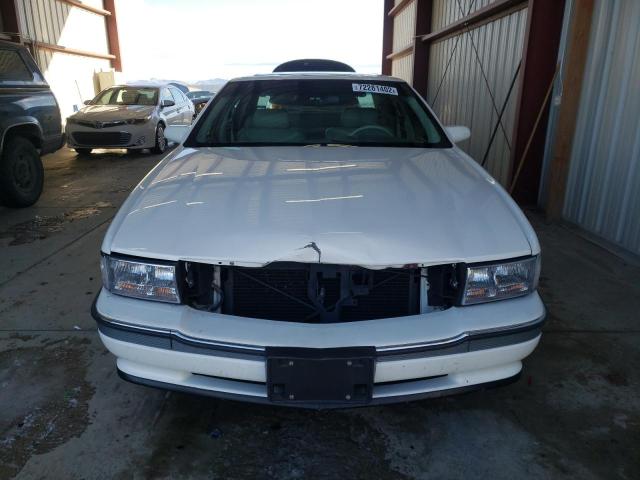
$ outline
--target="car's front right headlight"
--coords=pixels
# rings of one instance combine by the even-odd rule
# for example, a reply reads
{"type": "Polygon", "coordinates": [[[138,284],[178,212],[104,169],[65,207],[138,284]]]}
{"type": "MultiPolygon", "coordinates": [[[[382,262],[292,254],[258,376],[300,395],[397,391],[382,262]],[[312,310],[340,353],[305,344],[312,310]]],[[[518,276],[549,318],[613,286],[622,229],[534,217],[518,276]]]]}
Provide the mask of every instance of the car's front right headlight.
{"type": "Polygon", "coordinates": [[[101,259],[101,267],[103,286],[112,293],[135,298],[174,303],[180,303],[180,299],[176,276],[176,264],[170,264],[161,262],[129,260],[103,255],[101,259]]]}
{"type": "Polygon", "coordinates": [[[146,123],[151,120],[152,116],[148,114],[148,116],[140,118],[127,119],[124,123],[135,125],[142,124],[146,123]]]}
{"type": "Polygon", "coordinates": [[[467,266],[465,285],[461,305],[477,304],[521,296],[533,292],[537,287],[540,268],[540,255],[524,259],[500,263],[496,263],[467,266]]]}

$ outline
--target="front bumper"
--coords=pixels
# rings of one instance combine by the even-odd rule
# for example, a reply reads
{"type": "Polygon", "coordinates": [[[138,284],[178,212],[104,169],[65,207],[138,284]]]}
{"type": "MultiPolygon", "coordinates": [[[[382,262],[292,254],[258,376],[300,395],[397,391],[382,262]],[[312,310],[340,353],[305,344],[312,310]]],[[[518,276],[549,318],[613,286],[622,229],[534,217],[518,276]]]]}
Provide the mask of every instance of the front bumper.
{"type": "MultiPolygon", "coordinates": [[[[373,345],[376,352],[372,404],[390,403],[451,394],[511,381],[518,376],[522,368],[521,360],[531,353],[539,342],[545,313],[538,294],[496,303],[454,309],[422,315],[368,321],[320,325],[260,320],[201,312],[184,306],[142,301],[115,296],[103,290],[97,299],[92,310],[103,343],[117,358],[118,371],[122,378],[141,384],[251,402],[270,402],[267,390],[265,346],[293,346],[309,348],[332,348],[373,345]]],[[[348,405],[289,402],[294,406],[322,408],[348,405]]]]}
{"type": "Polygon", "coordinates": [[[137,125],[120,125],[111,127],[99,128],[93,128],[88,126],[76,124],[67,124],[66,130],[67,136],[67,145],[71,148],[149,148],[155,147],[155,124],[152,120],[145,123],[137,125]]]}

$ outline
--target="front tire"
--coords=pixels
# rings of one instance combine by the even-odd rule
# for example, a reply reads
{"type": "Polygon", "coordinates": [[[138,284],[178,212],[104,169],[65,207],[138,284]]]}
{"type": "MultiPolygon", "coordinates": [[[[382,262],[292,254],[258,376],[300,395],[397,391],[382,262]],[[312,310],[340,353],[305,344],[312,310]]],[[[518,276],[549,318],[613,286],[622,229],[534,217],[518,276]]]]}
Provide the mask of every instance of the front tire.
{"type": "Polygon", "coordinates": [[[165,152],[167,148],[167,141],[164,135],[164,127],[162,124],[158,124],[156,131],[156,140],[155,145],[152,149],[152,153],[157,154],[161,154],[165,152]]]}
{"type": "Polygon", "coordinates": [[[19,136],[10,139],[6,142],[0,163],[0,201],[8,207],[27,207],[33,205],[39,198],[42,192],[44,180],[44,169],[39,153],[31,141],[19,136]]]}
{"type": "Polygon", "coordinates": [[[91,154],[92,150],[91,148],[76,148],[74,149],[78,155],[87,155],[91,154]]]}

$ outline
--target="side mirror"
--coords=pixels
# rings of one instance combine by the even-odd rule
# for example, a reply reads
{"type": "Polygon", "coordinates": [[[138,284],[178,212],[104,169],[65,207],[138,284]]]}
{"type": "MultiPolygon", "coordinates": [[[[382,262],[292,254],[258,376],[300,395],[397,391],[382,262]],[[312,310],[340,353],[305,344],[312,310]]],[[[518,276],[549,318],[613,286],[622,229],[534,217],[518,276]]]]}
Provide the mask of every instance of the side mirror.
{"type": "Polygon", "coordinates": [[[83,101],[83,104],[86,105],[90,105],[92,100],[87,100],[83,101]]]}
{"type": "Polygon", "coordinates": [[[161,108],[173,106],[175,105],[175,102],[172,100],[162,100],[161,104],[161,108]]]}
{"type": "Polygon", "coordinates": [[[188,134],[190,130],[191,126],[187,125],[175,125],[171,126],[167,126],[164,131],[165,138],[169,141],[175,143],[180,144],[184,141],[188,134]]]}
{"type": "Polygon", "coordinates": [[[453,143],[459,143],[470,138],[471,134],[470,129],[465,126],[446,126],[445,129],[447,134],[453,143]]]}

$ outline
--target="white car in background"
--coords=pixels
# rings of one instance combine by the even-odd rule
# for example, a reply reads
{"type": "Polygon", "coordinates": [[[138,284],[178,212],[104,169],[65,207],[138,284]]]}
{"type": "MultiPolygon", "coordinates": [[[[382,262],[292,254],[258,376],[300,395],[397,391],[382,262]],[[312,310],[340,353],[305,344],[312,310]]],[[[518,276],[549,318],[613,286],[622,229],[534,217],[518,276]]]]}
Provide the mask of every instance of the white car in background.
{"type": "Polygon", "coordinates": [[[162,153],[166,150],[167,142],[164,131],[168,126],[190,125],[194,115],[193,103],[176,87],[169,85],[165,86],[138,84],[113,86],[100,92],[93,100],[85,102],[85,106],[78,112],[67,118],[66,129],[68,146],[74,149],[80,154],[88,154],[95,148],[125,148],[132,151],[146,149],[151,149],[153,153],[162,153]]]}
{"type": "Polygon", "coordinates": [[[538,345],[546,312],[537,290],[541,249],[534,231],[520,209],[498,183],[454,143],[470,136],[466,127],[442,127],[429,107],[409,85],[394,77],[350,73],[306,72],[261,75],[230,80],[200,115],[193,128],[168,128],[167,135],[182,143],[143,179],[120,209],[103,240],[101,265],[104,285],[92,308],[102,341],[117,358],[117,370],[124,379],[146,385],[247,401],[321,408],[389,403],[443,395],[514,381],[522,370],[522,360],[538,345]]]}

